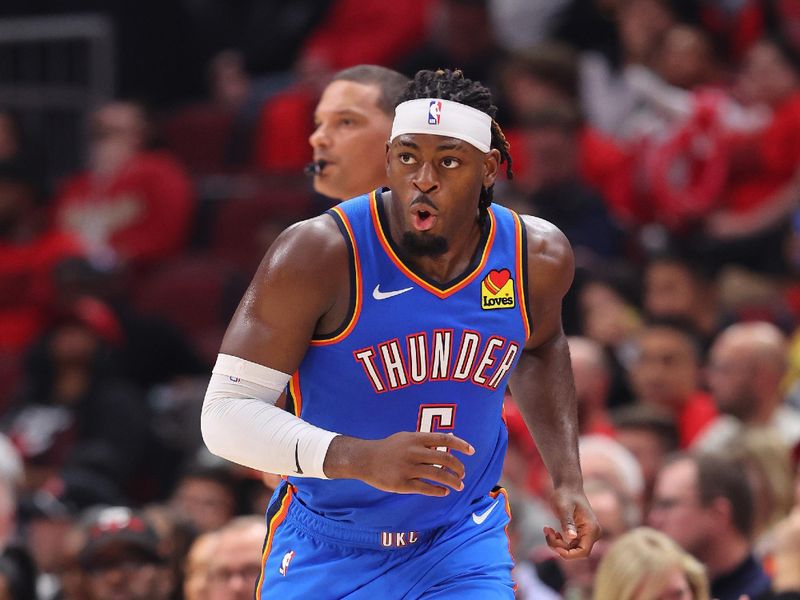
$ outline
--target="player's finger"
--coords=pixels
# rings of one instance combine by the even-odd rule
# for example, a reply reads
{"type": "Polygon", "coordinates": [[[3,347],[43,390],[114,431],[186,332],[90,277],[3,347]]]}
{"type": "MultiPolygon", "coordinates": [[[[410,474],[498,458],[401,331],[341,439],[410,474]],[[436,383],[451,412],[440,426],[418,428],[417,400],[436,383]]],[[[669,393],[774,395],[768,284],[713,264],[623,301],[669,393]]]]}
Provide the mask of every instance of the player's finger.
{"type": "Polygon", "coordinates": [[[575,525],[575,517],[573,513],[573,508],[571,506],[566,510],[562,509],[559,516],[561,523],[561,530],[563,533],[565,539],[570,542],[578,537],[578,529],[575,525]]]}
{"type": "Polygon", "coordinates": [[[462,462],[456,457],[449,453],[431,449],[426,449],[420,453],[419,460],[420,463],[432,465],[438,465],[446,468],[453,472],[459,479],[463,479],[465,472],[465,468],[462,462]]]}
{"type": "Polygon", "coordinates": [[[589,556],[590,551],[590,547],[582,544],[580,544],[574,547],[566,548],[557,547],[553,549],[558,555],[565,559],[582,558],[589,556]]]}
{"type": "Polygon", "coordinates": [[[417,479],[408,480],[407,489],[404,493],[415,493],[431,496],[441,497],[446,496],[451,492],[448,488],[439,486],[417,479]]]}
{"type": "Polygon", "coordinates": [[[436,483],[444,484],[457,491],[461,491],[464,487],[462,480],[450,472],[432,465],[419,465],[415,473],[415,477],[423,478],[436,483]]]}
{"type": "Polygon", "coordinates": [[[545,527],[543,530],[545,537],[547,545],[551,548],[555,550],[560,549],[566,550],[570,547],[563,538],[560,533],[549,527],[545,527]]]}
{"type": "Polygon", "coordinates": [[[575,549],[578,544],[574,541],[565,540],[561,533],[554,530],[548,527],[549,528],[545,528],[545,536],[547,544],[554,550],[562,550],[566,552],[575,549]]]}
{"type": "Polygon", "coordinates": [[[422,441],[424,445],[430,448],[441,447],[447,447],[465,454],[470,455],[474,454],[475,450],[467,441],[451,434],[441,433],[421,433],[422,441]]]}

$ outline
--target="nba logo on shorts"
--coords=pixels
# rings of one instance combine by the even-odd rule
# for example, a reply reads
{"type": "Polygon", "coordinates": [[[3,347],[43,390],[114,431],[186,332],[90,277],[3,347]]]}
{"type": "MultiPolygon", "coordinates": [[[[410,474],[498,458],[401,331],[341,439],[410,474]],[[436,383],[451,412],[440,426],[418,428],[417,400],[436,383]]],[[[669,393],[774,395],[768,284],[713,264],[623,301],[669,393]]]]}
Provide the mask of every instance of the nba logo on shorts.
{"type": "Polygon", "coordinates": [[[442,105],[441,101],[431,100],[429,105],[428,114],[428,124],[435,125],[439,125],[442,105]]]}
{"type": "Polygon", "coordinates": [[[293,550],[286,553],[283,558],[279,570],[280,574],[285,577],[287,574],[290,562],[291,562],[295,555],[295,553],[293,550]]]}

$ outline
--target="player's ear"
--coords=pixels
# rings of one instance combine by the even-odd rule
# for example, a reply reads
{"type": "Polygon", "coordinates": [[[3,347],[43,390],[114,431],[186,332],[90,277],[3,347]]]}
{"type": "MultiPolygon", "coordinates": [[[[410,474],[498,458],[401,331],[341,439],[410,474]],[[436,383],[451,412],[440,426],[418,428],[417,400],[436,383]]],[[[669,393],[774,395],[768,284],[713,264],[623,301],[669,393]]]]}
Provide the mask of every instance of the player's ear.
{"type": "Polygon", "coordinates": [[[391,141],[387,140],[385,146],[385,162],[387,174],[389,172],[390,154],[390,142],[391,141]]]}
{"type": "Polygon", "coordinates": [[[491,187],[495,181],[498,173],[500,162],[500,152],[496,149],[492,149],[487,153],[485,154],[484,161],[484,170],[483,185],[487,188],[491,187]]]}

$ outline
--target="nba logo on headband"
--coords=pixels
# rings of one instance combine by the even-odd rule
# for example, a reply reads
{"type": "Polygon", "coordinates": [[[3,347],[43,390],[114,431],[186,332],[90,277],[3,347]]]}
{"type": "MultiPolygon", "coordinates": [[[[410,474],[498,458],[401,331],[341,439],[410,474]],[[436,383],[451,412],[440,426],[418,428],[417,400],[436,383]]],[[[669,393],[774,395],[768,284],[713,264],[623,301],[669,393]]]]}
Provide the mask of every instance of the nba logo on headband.
{"type": "Polygon", "coordinates": [[[439,125],[440,121],[441,112],[442,106],[442,102],[437,100],[431,100],[429,104],[428,113],[428,124],[435,125],[439,125]]]}

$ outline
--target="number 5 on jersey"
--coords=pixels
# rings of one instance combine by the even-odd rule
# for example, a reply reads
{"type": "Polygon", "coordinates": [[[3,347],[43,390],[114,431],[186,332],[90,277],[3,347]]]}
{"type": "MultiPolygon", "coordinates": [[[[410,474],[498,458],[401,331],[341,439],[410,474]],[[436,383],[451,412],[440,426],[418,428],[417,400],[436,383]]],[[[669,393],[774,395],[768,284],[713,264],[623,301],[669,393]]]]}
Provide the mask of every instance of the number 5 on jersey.
{"type": "MultiPolygon", "coordinates": [[[[418,420],[417,431],[427,433],[450,430],[451,435],[454,428],[456,405],[452,404],[427,404],[420,406],[418,420]]],[[[450,451],[446,446],[436,447],[436,450],[443,451],[450,451]]]]}

